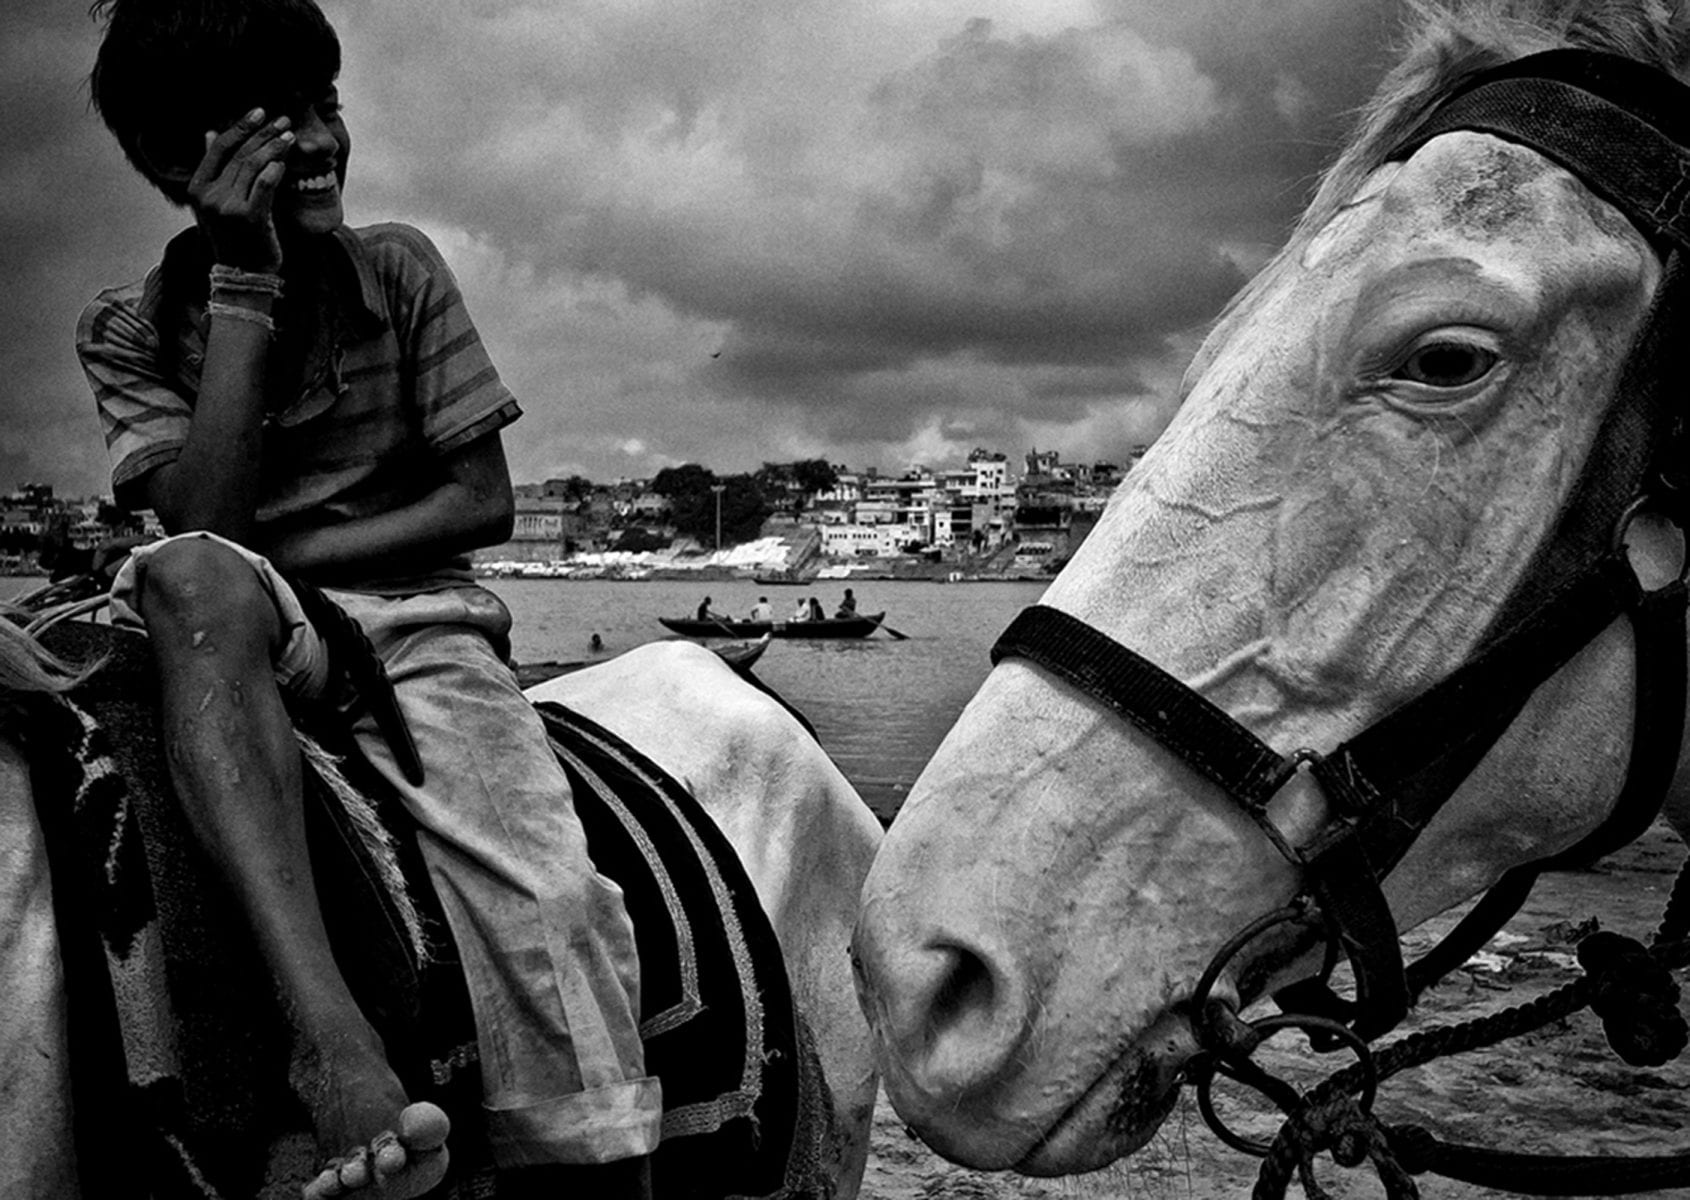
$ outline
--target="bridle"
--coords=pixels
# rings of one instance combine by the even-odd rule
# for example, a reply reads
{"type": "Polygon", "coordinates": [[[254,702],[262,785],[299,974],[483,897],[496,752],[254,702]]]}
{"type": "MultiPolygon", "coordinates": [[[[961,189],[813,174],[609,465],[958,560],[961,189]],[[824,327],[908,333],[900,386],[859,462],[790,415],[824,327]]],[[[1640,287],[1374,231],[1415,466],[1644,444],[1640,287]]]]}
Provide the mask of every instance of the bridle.
{"type": "MultiPolygon", "coordinates": [[[[1037,604],[1020,613],[997,641],[991,659],[1024,658],[1112,710],[1217,786],[1243,810],[1301,875],[1302,890],[1292,905],[1242,931],[1215,957],[1191,1001],[1194,1028],[1207,1053],[1248,1074],[1248,1049],[1282,1024],[1303,1028],[1320,1048],[1341,1043],[1369,1062],[1368,1042],[1397,1027],[1420,992],[1473,954],[1515,913],[1543,869],[1598,857],[1640,836],[1659,812],[1679,757],[1686,707],[1686,576],[1650,591],[1639,581],[1625,550],[1627,530],[1644,513],[1690,530],[1690,391],[1676,337],[1690,325],[1690,88],[1640,63],[1593,51],[1557,50],[1524,58],[1477,77],[1434,109],[1387,157],[1401,161],[1442,133],[1473,129],[1529,146],[1566,168],[1630,217],[1667,262],[1649,317],[1633,342],[1589,457],[1564,510],[1472,658],[1437,684],[1333,749],[1280,752],[1174,676],[1067,612],[1037,604]],[[1406,966],[1381,882],[1522,710],[1534,691],[1620,616],[1629,617],[1636,641],[1635,718],[1629,763],[1618,801],[1598,829],[1559,855],[1510,870],[1441,943],[1406,966]],[[1286,1014],[1247,1026],[1208,998],[1226,963],[1259,935],[1280,924],[1318,929],[1329,947],[1322,972],[1275,995],[1286,1014]],[[1324,826],[1302,845],[1290,844],[1266,813],[1269,802],[1297,772],[1306,772],[1324,792],[1329,812],[1324,826]],[[1350,961],[1356,999],[1338,998],[1327,982],[1340,956],[1350,961]]],[[[1287,1086],[1255,1078],[1264,1091],[1287,1086]]]]}

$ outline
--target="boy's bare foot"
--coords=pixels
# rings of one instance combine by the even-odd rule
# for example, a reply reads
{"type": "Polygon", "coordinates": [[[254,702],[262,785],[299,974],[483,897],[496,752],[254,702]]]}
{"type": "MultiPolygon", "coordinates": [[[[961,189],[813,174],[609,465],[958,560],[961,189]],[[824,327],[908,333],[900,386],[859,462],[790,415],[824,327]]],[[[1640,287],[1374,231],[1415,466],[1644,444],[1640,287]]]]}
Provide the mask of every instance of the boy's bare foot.
{"type": "Polygon", "coordinates": [[[384,1200],[408,1200],[421,1195],[440,1183],[448,1166],[448,1151],[445,1145],[450,1123],[445,1113],[430,1102],[419,1102],[406,1106],[399,1115],[397,1131],[385,1130],[350,1153],[330,1160],[316,1179],[303,1188],[303,1200],[330,1200],[373,1186],[384,1200]]]}
{"type": "Polygon", "coordinates": [[[385,1200],[411,1200],[434,1188],[444,1177],[448,1164],[449,1119],[443,1110],[429,1102],[411,1103],[380,1052],[351,1050],[343,1045],[340,1052],[320,1061],[317,1069],[296,1068],[296,1081],[312,1112],[319,1148],[328,1157],[321,1172],[301,1189],[303,1200],[330,1200],[366,1191],[385,1200]]]}

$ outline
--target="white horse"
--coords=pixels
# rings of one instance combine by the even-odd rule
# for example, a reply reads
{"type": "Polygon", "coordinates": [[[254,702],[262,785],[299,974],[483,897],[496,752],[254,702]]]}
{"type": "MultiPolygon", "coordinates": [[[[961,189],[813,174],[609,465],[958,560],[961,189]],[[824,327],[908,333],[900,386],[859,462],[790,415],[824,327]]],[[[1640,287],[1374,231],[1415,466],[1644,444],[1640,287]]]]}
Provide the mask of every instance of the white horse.
{"type": "MultiPolygon", "coordinates": [[[[783,707],[736,676],[716,655],[691,644],[660,642],[541,685],[529,693],[534,699],[560,701],[635,745],[690,790],[719,824],[748,872],[784,952],[794,996],[808,1020],[835,1104],[839,1197],[854,1197],[861,1181],[878,1083],[865,1024],[852,999],[847,946],[860,887],[881,836],[879,824],[829,758],[783,707]]],[[[63,980],[55,937],[49,873],[29,787],[28,764],[0,721],[0,903],[6,916],[0,941],[0,980],[8,1001],[0,1010],[0,1116],[7,1143],[0,1160],[0,1196],[72,1200],[78,1193],[72,1146],[63,980]]],[[[66,678],[8,623],[0,618],[0,703],[8,692],[59,690],[66,678]]]]}
{"type": "MultiPolygon", "coordinates": [[[[1539,50],[1579,43],[1680,72],[1690,49],[1690,14],[1682,3],[1473,2],[1435,6],[1427,0],[1409,48],[1286,247],[1232,304],[1188,369],[1182,408],[1042,602],[1090,624],[1173,675],[1276,750],[1337,747],[1468,660],[1545,541],[1577,480],[1664,271],[1656,250],[1618,210],[1537,151],[1486,133],[1447,132],[1398,162],[1386,155],[1439,99],[1479,72],[1539,50]]],[[[1175,753],[1044,668],[1010,657],[995,668],[912,790],[868,876],[855,944],[861,993],[895,1109],[934,1149],[967,1166],[1054,1175],[1094,1170],[1145,1145],[1169,1111],[1197,1044],[1186,1002],[1222,943],[1299,892],[1299,872],[1237,803],[1175,753]]],[[[1543,684],[1383,884],[1398,929],[1406,930],[1484,889],[1509,869],[1571,847],[1603,821],[1624,776],[1633,720],[1633,633],[1619,619],[1543,684]]],[[[1237,1005],[1314,970],[1307,956],[1288,966],[1252,943],[1222,971],[1213,995],[1237,1005]]],[[[1304,845],[1328,820],[1328,795],[1299,774],[1274,797],[1266,816],[1290,846],[1304,845]]],[[[1690,767],[1680,760],[1667,806],[1680,832],[1690,833],[1690,767]]],[[[1642,559],[1672,559],[1664,537],[1639,548],[1642,559]]]]}

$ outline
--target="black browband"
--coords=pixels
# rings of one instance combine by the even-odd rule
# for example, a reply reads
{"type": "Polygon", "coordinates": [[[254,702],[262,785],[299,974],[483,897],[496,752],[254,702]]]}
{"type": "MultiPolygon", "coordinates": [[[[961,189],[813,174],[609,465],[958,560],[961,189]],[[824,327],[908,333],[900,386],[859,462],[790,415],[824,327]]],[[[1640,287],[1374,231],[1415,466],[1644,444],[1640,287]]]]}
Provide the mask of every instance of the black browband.
{"type": "Polygon", "coordinates": [[[1026,658],[1112,709],[1232,796],[1303,875],[1303,886],[1355,972],[1356,1001],[1339,1001],[1326,986],[1326,974],[1280,993],[1280,1003],[1348,1021],[1367,1040],[1396,1026],[1420,991],[1477,950],[1518,909],[1537,874],[1554,863],[1588,860],[1635,839],[1657,815],[1678,759],[1685,714],[1686,587],[1682,579],[1650,592],[1640,587],[1622,545],[1627,524],[1645,508],[1686,529],[1689,456],[1682,354],[1673,342],[1690,309],[1690,148],[1690,88],[1631,60],[1589,51],[1561,50],[1528,57],[1477,77],[1435,109],[1386,158],[1400,161],[1441,133],[1472,129],[1530,146],[1572,172],[1634,221],[1668,259],[1652,312],[1629,352],[1610,408],[1566,509],[1473,658],[1432,688],[1324,755],[1305,749],[1282,756],[1225,712],[1163,670],[1068,613],[1038,604],[1018,614],[992,650],[992,660],[1026,658]],[[1534,690],[1622,614],[1631,618],[1636,644],[1636,715],[1629,769],[1615,807],[1600,828],[1560,856],[1509,871],[1442,943],[1406,970],[1381,881],[1520,712],[1534,690]],[[1298,768],[1307,770],[1326,792],[1330,811],[1326,826],[1304,846],[1290,847],[1265,814],[1267,802],[1298,768]]]}

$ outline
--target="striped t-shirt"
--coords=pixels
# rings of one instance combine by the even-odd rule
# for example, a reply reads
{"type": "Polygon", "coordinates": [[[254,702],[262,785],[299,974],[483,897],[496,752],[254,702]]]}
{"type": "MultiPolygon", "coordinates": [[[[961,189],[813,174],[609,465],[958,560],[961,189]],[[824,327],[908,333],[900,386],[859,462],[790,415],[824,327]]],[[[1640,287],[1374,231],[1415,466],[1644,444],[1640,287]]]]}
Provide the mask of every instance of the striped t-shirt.
{"type": "MultiPolygon", "coordinates": [[[[276,532],[316,528],[397,508],[416,500],[441,482],[438,458],[516,420],[521,409],[500,380],[469,317],[450,269],[425,235],[407,225],[385,224],[335,232],[331,264],[319,281],[320,331],[296,395],[267,398],[256,550],[276,532]]],[[[172,239],[160,264],[139,282],[103,292],[85,309],[78,326],[77,351],[94,392],[113,469],[114,494],[121,505],[144,507],[144,480],[151,471],[177,458],[188,436],[207,336],[206,289],[210,261],[203,237],[193,228],[172,239]]],[[[469,578],[467,555],[442,555],[439,564],[407,578],[360,581],[374,591],[407,591],[469,578]]]]}

